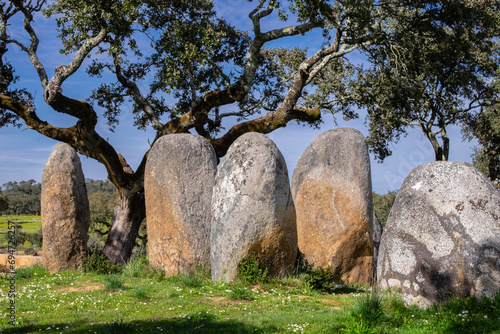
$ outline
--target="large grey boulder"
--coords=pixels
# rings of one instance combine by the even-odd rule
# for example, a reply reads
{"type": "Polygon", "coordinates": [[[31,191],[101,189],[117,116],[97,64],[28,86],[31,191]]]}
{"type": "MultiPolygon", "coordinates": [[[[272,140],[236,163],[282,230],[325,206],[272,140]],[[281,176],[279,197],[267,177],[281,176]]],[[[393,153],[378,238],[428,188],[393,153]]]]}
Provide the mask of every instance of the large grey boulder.
{"type": "Polygon", "coordinates": [[[189,134],[173,134],[162,137],[156,142],[148,156],[145,172],[145,193],[147,220],[149,262],[152,267],[162,269],[167,276],[194,271],[197,265],[209,267],[210,263],[210,213],[213,184],[217,166],[215,151],[208,141],[200,136],[189,134]]]}
{"type": "Polygon", "coordinates": [[[330,269],[346,283],[372,284],[374,273],[373,250],[371,233],[372,229],[372,200],[370,164],[367,145],[364,137],[359,131],[349,128],[338,128],[321,134],[315,138],[302,154],[295,168],[292,180],[292,189],[297,215],[298,244],[300,250],[309,264],[330,269]]]}
{"type": "Polygon", "coordinates": [[[382,235],[377,268],[378,284],[383,289],[395,288],[401,290],[404,299],[407,303],[425,306],[441,302],[450,297],[478,296],[483,295],[490,296],[500,289],[500,195],[493,185],[476,169],[467,163],[457,162],[433,162],[416,167],[407,177],[399,191],[382,235]]]}
{"type": "Polygon", "coordinates": [[[86,246],[88,238],[88,229],[90,225],[90,213],[84,178],[80,160],[75,150],[65,143],[59,143],[54,148],[43,170],[42,177],[41,208],[43,239],[43,263],[51,273],[69,269],[80,269],[83,265],[83,258],[87,250],[86,246]]]}
{"type": "Polygon", "coordinates": [[[296,259],[297,247],[297,239],[294,207],[290,191],[288,172],[284,158],[273,142],[263,134],[255,133],[247,133],[236,140],[230,147],[217,172],[212,203],[211,256],[212,277],[214,281],[231,281],[237,277],[239,263],[245,258],[254,258],[267,267],[271,276],[285,275],[292,270],[296,259]]]}

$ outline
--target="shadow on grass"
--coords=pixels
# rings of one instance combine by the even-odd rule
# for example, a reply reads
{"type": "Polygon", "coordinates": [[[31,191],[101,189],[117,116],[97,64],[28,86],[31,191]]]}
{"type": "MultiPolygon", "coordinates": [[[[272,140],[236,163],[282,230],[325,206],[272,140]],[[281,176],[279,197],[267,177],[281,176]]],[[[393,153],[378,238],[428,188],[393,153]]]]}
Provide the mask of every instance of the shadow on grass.
{"type": "Polygon", "coordinates": [[[364,293],[365,291],[365,289],[348,286],[338,286],[340,287],[335,287],[330,289],[328,292],[332,294],[343,294],[360,293],[364,293]]]}
{"type": "Polygon", "coordinates": [[[114,321],[107,324],[101,324],[91,325],[87,322],[80,322],[71,324],[65,323],[61,323],[49,326],[45,325],[33,325],[23,326],[19,325],[15,327],[4,328],[1,333],[47,333],[106,333],[111,334],[142,333],[212,333],[277,333],[278,329],[273,326],[268,326],[258,327],[231,320],[217,320],[212,316],[208,315],[204,318],[194,319],[183,318],[146,321],[136,321],[130,322],[114,321]]]}
{"type": "Polygon", "coordinates": [[[446,334],[458,334],[481,333],[485,334],[492,333],[499,333],[500,327],[500,321],[482,321],[476,318],[476,320],[468,322],[454,321],[449,323],[446,327],[441,330],[441,333],[446,334]]]}

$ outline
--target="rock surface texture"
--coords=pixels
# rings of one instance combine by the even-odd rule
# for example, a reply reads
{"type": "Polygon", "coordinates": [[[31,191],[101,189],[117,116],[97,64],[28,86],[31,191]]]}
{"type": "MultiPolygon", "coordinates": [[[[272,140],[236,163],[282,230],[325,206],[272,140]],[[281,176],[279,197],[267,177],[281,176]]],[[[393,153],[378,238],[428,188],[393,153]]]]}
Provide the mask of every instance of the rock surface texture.
{"type": "Polygon", "coordinates": [[[297,212],[298,246],[308,263],[313,266],[328,267],[346,283],[372,284],[374,273],[373,250],[372,240],[370,235],[372,227],[372,202],[370,164],[367,145],[364,137],[359,131],[349,128],[340,128],[325,132],[314,139],[301,156],[294,171],[292,182],[292,192],[297,212]]]}
{"type": "Polygon", "coordinates": [[[239,263],[245,258],[257,258],[260,263],[268,268],[271,276],[285,275],[292,270],[296,259],[297,245],[295,210],[290,192],[289,179],[285,160],[273,142],[263,134],[255,133],[248,133],[238,138],[230,147],[217,172],[212,203],[211,258],[212,277],[214,281],[231,281],[237,277],[239,263]]]}
{"type": "Polygon", "coordinates": [[[445,300],[450,297],[478,296],[483,295],[490,296],[500,289],[500,196],[498,190],[476,169],[467,163],[455,162],[433,162],[416,167],[406,178],[398,194],[385,227],[380,246],[377,270],[378,284],[383,289],[394,288],[401,289],[404,299],[408,303],[425,307],[445,300]]]}
{"type": "Polygon", "coordinates": [[[44,168],[42,175],[41,209],[43,238],[43,263],[51,273],[69,269],[80,269],[83,265],[83,258],[86,252],[86,246],[88,238],[88,229],[90,225],[90,213],[84,178],[80,160],[75,150],[65,143],[59,143],[55,147],[44,168]]]}
{"type": "Polygon", "coordinates": [[[210,264],[210,211],[213,186],[217,165],[215,151],[208,141],[200,136],[189,134],[174,134],[162,137],[156,142],[148,156],[145,173],[145,192],[147,221],[149,262],[152,267],[162,269],[167,276],[192,272],[200,265],[208,268],[210,264]]]}

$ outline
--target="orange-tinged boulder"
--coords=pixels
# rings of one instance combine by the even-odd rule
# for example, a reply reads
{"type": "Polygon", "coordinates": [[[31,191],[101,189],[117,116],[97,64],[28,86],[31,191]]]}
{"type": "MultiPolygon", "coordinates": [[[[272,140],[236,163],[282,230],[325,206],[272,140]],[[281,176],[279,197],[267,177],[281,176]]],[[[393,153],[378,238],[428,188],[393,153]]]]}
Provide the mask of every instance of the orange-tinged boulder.
{"type": "Polygon", "coordinates": [[[210,267],[210,210],[214,179],[217,166],[215,151],[208,141],[200,136],[189,134],[174,134],[160,138],[155,144],[149,154],[145,174],[145,191],[148,238],[148,253],[150,265],[163,270],[167,276],[194,271],[197,265],[210,267]]]}
{"type": "Polygon", "coordinates": [[[292,180],[292,189],[297,215],[298,247],[309,264],[330,269],[346,283],[372,284],[374,271],[372,231],[372,209],[370,165],[368,151],[363,135],[359,131],[349,128],[342,128],[328,131],[316,137],[301,156],[295,168],[292,180]]]}
{"type": "Polygon", "coordinates": [[[86,245],[88,238],[88,229],[90,225],[90,213],[84,178],[80,160],[75,150],[65,143],[59,143],[55,147],[44,168],[42,175],[41,210],[43,238],[43,259],[44,265],[51,273],[69,269],[80,269],[83,265],[83,258],[86,252],[86,245]]]}

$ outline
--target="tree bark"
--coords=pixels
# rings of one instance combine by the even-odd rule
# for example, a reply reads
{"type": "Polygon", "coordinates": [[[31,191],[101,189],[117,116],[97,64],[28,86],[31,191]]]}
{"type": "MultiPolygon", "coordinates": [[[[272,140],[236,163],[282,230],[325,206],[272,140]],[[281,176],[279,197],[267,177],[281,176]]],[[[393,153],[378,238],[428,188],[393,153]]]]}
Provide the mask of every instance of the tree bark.
{"type": "Polygon", "coordinates": [[[443,144],[442,157],[442,161],[448,161],[449,157],[449,138],[447,137],[443,137],[443,144]]]}
{"type": "Polygon", "coordinates": [[[117,196],[115,202],[115,206],[112,221],[112,223],[104,249],[104,253],[109,260],[114,262],[123,264],[126,263],[132,254],[132,250],[135,244],[139,229],[143,220],[146,216],[144,192],[143,189],[132,191],[123,188],[117,191],[117,196]]]}
{"type": "Polygon", "coordinates": [[[491,181],[498,187],[498,180],[500,173],[500,167],[498,161],[498,151],[500,148],[498,145],[497,147],[493,148],[490,147],[487,151],[488,165],[488,176],[491,181]]]}
{"type": "Polygon", "coordinates": [[[448,161],[449,153],[449,138],[446,136],[442,136],[443,144],[444,145],[440,145],[437,138],[436,137],[436,133],[429,133],[424,131],[424,132],[426,136],[429,140],[433,148],[435,155],[435,161],[448,161]]]}

